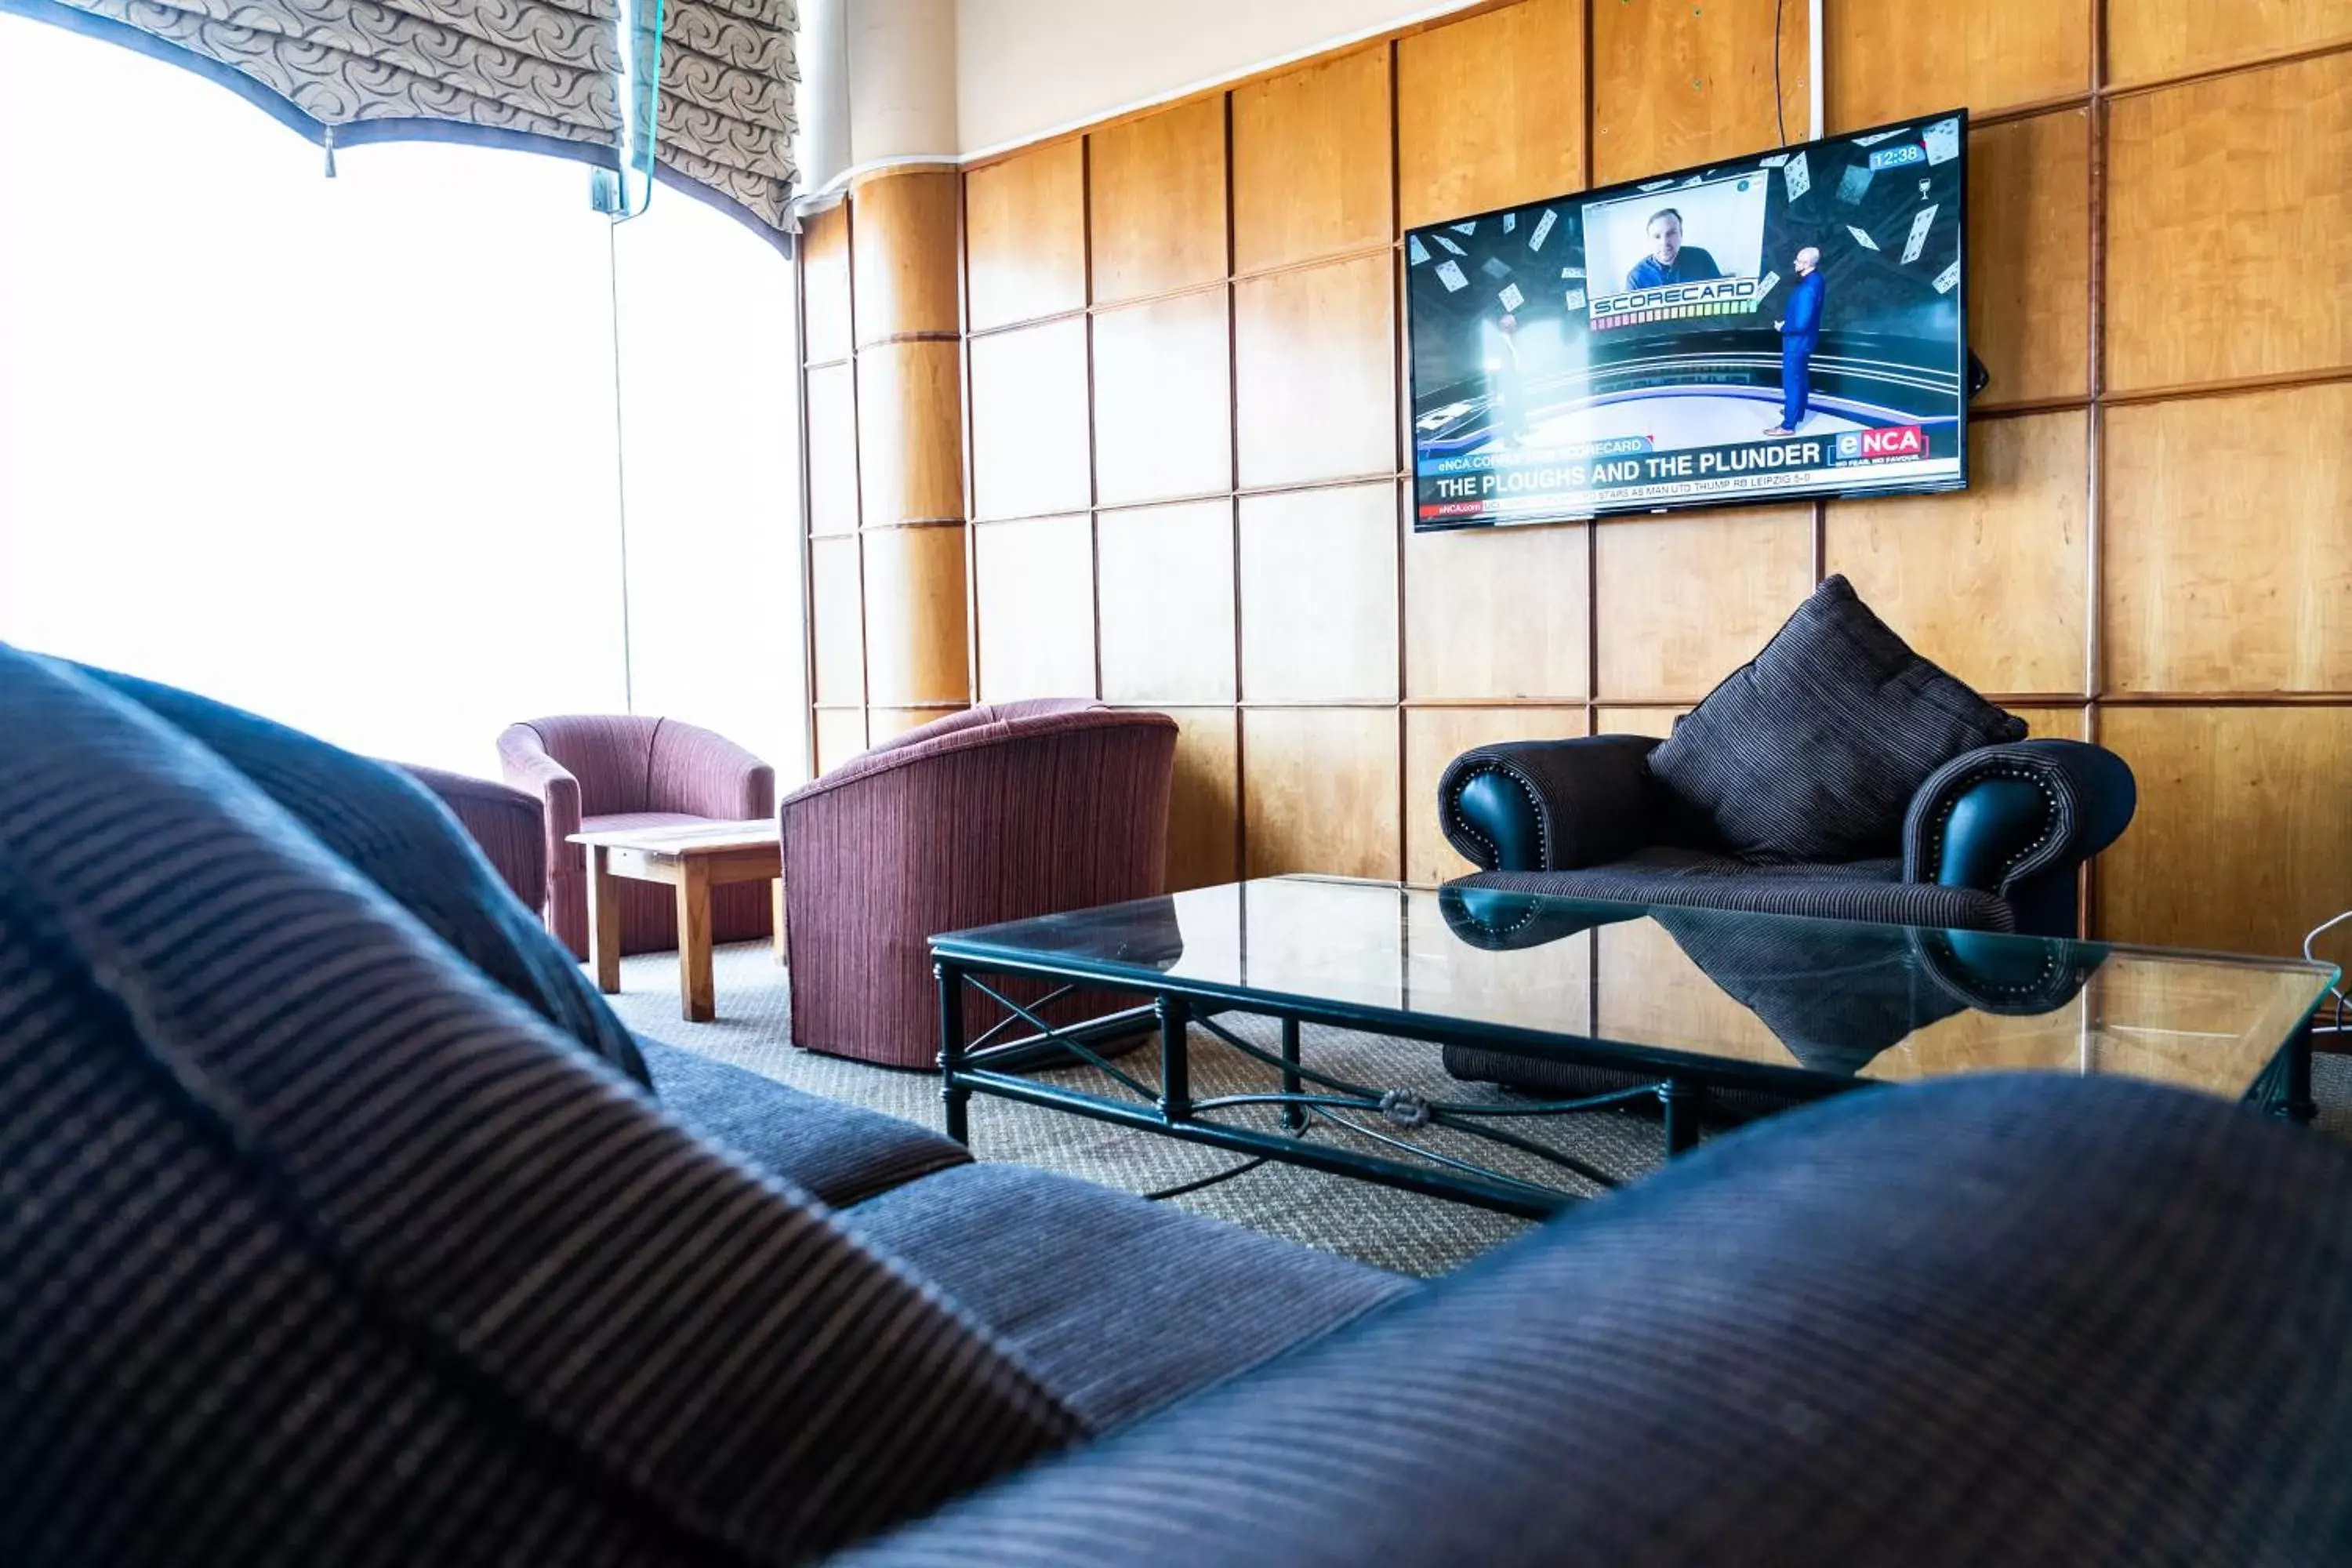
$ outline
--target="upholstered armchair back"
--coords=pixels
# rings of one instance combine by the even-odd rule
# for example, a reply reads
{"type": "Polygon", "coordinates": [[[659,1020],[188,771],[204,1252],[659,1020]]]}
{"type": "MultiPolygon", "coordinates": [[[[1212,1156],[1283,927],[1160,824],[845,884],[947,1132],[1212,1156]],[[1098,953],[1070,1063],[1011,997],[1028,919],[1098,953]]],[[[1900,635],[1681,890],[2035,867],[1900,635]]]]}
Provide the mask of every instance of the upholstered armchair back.
{"type": "Polygon", "coordinates": [[[578,781],[579,810],[583,816],[663,809],[649,804],[652,751],[662,720],[633,715],[563,715],[527,721],[509,727],[499,738],[500,753],[536,752],[578,781]]]}
{"type": "MultiPolygon", "coordinates": [[[[536,795],[543,805],[548,887],[545,902],[550,928],[575,956],[586,956],[587,926],[584,852],[567,839],[597,818],[655,813],[734,821],[766,819],[775,811],[774,771],[754,754],[715,732],[674,720],[630,715],[562,715],[510,724],[497,745],[506,783],[536,795]]],[[[624,889],[624,952],[655,951],[676,943],[674,915],[659,889],[624,889]]],[[[713,910],[720,942],[767,935],[767,899],[756,889],[722,890],[713,910]]]]}
{"type": "MultiPolygon", "coordinates": [[[[913,1068],[936,1061],[936,1007],[927,940],[934,933],[1162,893],[1176,724],[1161,713],[1112,710],[1087,700],[1053,700],[975,709],[932,723],[854,759],[786,797],[780,811],[796,1044],[913,1068]]],[[[996,1015],[976,1007],[975,1028],[996,1015]]]]}

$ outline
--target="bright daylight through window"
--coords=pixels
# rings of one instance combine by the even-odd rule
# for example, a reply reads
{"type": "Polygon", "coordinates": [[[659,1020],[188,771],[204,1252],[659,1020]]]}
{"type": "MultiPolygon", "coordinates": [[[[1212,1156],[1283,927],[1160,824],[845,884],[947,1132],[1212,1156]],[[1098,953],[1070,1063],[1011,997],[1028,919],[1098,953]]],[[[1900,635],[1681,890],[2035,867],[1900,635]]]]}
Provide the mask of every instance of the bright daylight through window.
{"type": "Polygon", "coordinates": [[[665,713],[716,729],[761,753],[786,782],[806,773],[794,501],[798,459],[791,268],[772,245],[725,213],[665,188],[644,216],[616,226],[590,209],[584,165],[527,153],[442,143],[344,148],[330,181],[320,151],[215,84],[112,45],[0,15],[0,142],[16,150],[0,214],[0,639],[178,684],[254,709],[362,752],[495,775],[492,739],[510,721],[560,711],[665,713]]]}

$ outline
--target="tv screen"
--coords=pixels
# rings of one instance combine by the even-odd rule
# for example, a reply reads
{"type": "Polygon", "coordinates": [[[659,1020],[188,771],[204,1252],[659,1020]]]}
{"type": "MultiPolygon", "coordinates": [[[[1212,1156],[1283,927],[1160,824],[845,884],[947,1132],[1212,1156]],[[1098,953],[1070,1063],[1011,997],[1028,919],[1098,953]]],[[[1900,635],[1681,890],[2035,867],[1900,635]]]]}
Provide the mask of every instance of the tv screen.
{"type": "Polygon", "coordinates": [[[1417,529],[1558,521],[1694,505],[1962,488],[1966,484],[1965,110],[1955,111],[1415,229],[1405,237],[1417,529]]]}

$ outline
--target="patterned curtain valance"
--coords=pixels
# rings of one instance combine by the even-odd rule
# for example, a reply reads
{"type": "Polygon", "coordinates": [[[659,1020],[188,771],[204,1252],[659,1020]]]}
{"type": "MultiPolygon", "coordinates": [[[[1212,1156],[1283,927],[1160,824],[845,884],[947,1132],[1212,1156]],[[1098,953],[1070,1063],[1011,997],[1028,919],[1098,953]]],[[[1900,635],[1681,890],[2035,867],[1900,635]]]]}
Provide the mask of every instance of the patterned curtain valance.
{"type": "MultiPolygon", "coordinates": [[[[112,37],[228,82],[289,123],[329,145],[435,136],[532,146],[611,165],[620,131],[621,23],[618,0],[0,0],[0,8],[112,37]]],[[[793,0],[667,0],[663,18],[655,154],[669,183],[701,187],[773,233],[792,228],[796,16],[793,0]]]]}

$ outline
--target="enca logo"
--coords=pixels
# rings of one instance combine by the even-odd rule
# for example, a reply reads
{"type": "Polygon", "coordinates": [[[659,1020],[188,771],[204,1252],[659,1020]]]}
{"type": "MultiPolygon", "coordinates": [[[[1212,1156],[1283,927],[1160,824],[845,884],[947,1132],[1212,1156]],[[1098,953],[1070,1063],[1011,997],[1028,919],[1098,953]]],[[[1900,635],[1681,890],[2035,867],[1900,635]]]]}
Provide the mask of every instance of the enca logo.
{"type": "Polygon", "coordinates": [[[1839,433],[1835,441],[1835,457],[1842,461],[1885,458],[1923,457],[1928,454],[1927,441],[1923,428],[1915,425],[1854,432],[1839,433]]]}
{"type": "Polygon", "coordinates": [[[1926,456],[1928,450],[1924,428],[1916,426],[1902,426],[1841,435],[1839,439],[1840,456],[1872,458],[1926,456]]]}
{"type": "Polygon", "coordinates": [[[1924,148],[1917,143],[1904,143],[1872,150],[1868,156],[1868,167],[1874,171],[1922,163],[1927,161],[1924,148]]]}

